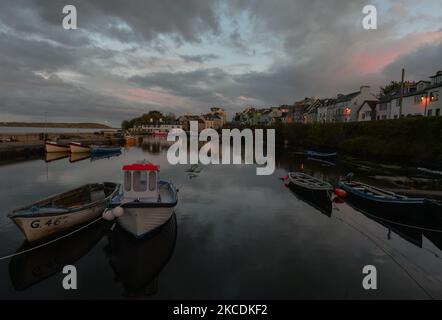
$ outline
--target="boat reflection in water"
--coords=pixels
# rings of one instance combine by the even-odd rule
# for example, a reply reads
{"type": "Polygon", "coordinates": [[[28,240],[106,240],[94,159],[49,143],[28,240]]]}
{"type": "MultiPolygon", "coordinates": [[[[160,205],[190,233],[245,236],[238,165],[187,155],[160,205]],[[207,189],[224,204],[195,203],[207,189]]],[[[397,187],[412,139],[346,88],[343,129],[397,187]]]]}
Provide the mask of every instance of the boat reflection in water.
{"type": "Polygon", "coordinates": [[[91,157],[90,153],[71,153],[70,155],[69,162],[72,163],[73,163],[88,159],[91,157]]]}
{"type": "Polygon", "coordinates": [[[177,234],[177,229],[176,216],[174,212],[169,221],[159,228],[149,233],[141,239],[136,238],[117,224],[114,230],[109,236],[109,243],[106,249],[109,258],[109,262],[117,277],[124,287],[124,295],[128,297],[135,298],[150,296],[154,294],[158,291],[158,275],[168,262],[174,250],[177,234]]]}
{"type": "Polygon", "coordinates": [[[120,156],[122,154],[120,150],[115,152],[111,152],[100,154],[80,153],[72,153],[71,152],[69,162],[73,163],[81,161],[88,159],[90,159],[90,161],[95,161],[103,159],[107,159],[120,156]]]}
{"type": "MultiPolygon", "coordinates": [[[[106,221],[100,220],[73,234],[42,247],[19,255],[12,258],[9,265],[10,278],[15,290],[22,291],[58,273],[60,273],[65,265],[72,265],[91,250],[104,235],[112,224],[106,221]]],[[[17,251],[18,252],[33,248],[26,241],[17,251]]]]}
{"type": "Polygon", "coordinates": [[[51,153],[45,153],[45,162],[47,163],[52,162],[54,161],[63,159],[69,157],[69,156],[68,152],[55,152],[51,153]]]}

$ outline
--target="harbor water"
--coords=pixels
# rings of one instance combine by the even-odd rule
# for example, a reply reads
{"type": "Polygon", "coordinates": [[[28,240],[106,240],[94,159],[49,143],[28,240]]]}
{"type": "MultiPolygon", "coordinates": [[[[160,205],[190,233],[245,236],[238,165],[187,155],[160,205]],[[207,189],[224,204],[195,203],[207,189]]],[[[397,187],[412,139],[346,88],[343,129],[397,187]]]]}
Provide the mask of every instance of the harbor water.
{"type": "Polygon", "coordinates": [[[49,245],[8,258],[0,260],[0,299],[130,299],[134,298],[157,299],[339,299],[442,299],[442,232],[412,228],[363,213],[345,203],[334,202],[330,211],[324,211],[287,188],[282,179],[290,171],[302,171],[334,183],[342,176],[353,171],[356,178],[371,184],[396,189],[412,188],[441,190],[442,176],[437,173],[389,164],[363,162],[356,159],[338,158],[336,163],[319,162],[288,149],[277,150],[277,168],[271,176],[257,176],[255,165],[202,165],[200,173],[188,172],[190,165],[170,165],[166,157],[168,143],[160,138],[146,138],[143,143],[124,149],[121,155],[101,159],[60,157],[22,159],[0,164],[0,258],[30,248],[20,231],[6,215],[14,209],[54,194],[93,182],[122,182],[122,165],[144,160],[161,165],[160,178],[172,180],[179,190],[179,200],[173,218],[162,227],[141,239],[136,239],[116,224],[101,221],[49,245]],[[64,275],[61,271],[65,265],[73,265],[77,268],[78,290],[65,290],[62,285],[64,275]],[[362,285],[365,275],[362,271],[366,265],[375,266],[377,271],[377,290],[365,290],[362,285]]]}

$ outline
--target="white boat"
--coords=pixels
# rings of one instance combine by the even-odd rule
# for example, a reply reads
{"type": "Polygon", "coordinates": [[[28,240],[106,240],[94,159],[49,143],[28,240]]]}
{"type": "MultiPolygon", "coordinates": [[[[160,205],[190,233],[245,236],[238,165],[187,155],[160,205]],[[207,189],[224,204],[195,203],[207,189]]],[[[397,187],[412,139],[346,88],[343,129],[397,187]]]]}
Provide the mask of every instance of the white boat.
{"type": "Polygon", "coordinates": [[[74,227],[81,225],[101,216],[108,203],[117,193],[119,188],[119,184],[107,182],[104,183],[88,184],[70,191],[55,195],[27,206],[15,210],[7,216],[10,217],[23,233],[29,242],[40,240],[63,232],[74,227]]]}
{"type": "Polygon", "coordinates": [[[45,141],[45,152],[47,153],[51,153],[58,152],[56,153],[63,152],[69,152],[70,149],[69,146],[60,144],[56,142],[52,141],[45,141]]]}
{"type": "Polygon", "coordinates": [[[83,145],[82,143],[76,142],[71,142],[69,145],[71,154],[72,153],[89,153],[90,151],[90,147],[88,146],[83,145]]]}
{"type": "Polygon", "coordinates": [[[177,204],[177,190],[171,182],[158,179],[159,166],[149,163],[137,163],[123,166],[124,176],[124,186],[123,191],[114,197],[109,205],[109,209],[103,214],[106,219],[116,217],[119,225],[124,229],[138,238],[142,237],[146,234],[167,222],[173,214],[174,208],[177,204]]]}

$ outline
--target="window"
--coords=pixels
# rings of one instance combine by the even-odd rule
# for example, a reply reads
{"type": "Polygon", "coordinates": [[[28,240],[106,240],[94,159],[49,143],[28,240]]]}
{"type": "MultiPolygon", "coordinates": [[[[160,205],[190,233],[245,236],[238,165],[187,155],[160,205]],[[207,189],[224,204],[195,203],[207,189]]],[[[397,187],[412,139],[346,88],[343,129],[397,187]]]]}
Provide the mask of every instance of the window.
{"type": "Polygon", "coordinates": [[[365,118],[365,113],[362,113],[362,120],[366,119],[365,118]]]}
{"type": "Polygon", "coordinates": [[[384,111],[382,110],[387,110],[387,104],[385,103],[381,103],[379,109],[379,110],[384,111]]]}
{"type": "Polygon", "coordinates": [[[396,106],[399,107],[400,105],[400,99],[396,99],[396,106]]]}
{"type": "Polygon", "coordinates": [[[422,100],[423,95],[422,97],[418,95],[417,95],[415,96],[414,97],[414,103],[416,104],[420,104],[422,100]]]}
{"type": "Polygon", "coordinates": [[[125,174],[124,181],[124,185],[125,191],[130,191],[131,189],[131,173],[130,171],[126,171],[125,174]]]}
{"type": "Polygon", "coordinates": [[[156,172],[152,171],[150,171],[149,174],[149,189],[150,191],[154,191],[156,188],[156,172]]]}
{"type": "Polygon", "coordinates": [[[436,109],[436,116],[440,116],[440,109],[436,109]]]}
{"type": "Polygon", "coordinates": [[[430,95],[430,102],[438,101],[439,99],[439,92],[437,91],[433,91],[435,92],[431,92],[430,95]]]}
{"type": "Polygon", "coordinates": [[[147,173],[144,171],[135,171],[133,174],[133,187],[134,191],[138,192],[142,192],[147,190],[147,173]]]}

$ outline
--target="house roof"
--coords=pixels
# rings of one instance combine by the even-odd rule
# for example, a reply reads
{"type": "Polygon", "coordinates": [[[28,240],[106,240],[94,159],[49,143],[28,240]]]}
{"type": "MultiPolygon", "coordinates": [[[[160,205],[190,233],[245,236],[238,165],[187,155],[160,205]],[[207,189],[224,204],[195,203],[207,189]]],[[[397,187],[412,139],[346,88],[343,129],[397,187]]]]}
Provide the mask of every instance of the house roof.
{"type": "Polygon", "coordinates": [[[373,111],[376,107],[376,106],[379,102],[379,100],[365,100],[358,109],[357,112],[358,114],[360,111],[363,107],[363,106],[367,104],[373,111]]]}
{"type": "Polygon", "coordinates": [[[355,97],[360,94],[360,91],[358,91],[345,95],[339,96],[335,99],[335,103],[344,102],[352,100],[355,97]]]}

